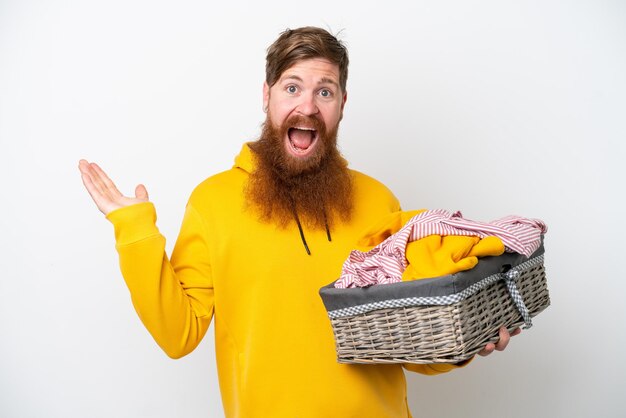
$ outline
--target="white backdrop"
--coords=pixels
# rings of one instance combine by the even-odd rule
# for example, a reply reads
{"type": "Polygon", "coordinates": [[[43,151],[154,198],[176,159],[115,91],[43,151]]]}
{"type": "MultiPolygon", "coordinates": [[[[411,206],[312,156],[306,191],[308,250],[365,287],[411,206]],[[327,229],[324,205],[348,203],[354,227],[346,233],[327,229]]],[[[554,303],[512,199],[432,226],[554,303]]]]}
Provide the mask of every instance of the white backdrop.
{"type": "Polygon", "coordinates": [[[80,181],[77,164],[80,157],[98,161],[128,194],[139,181],[145,183],[159,213],[159,226],[172,249],[188,194],[203,178],[229,167],[244,140],[255,139],[264,116],[261,99],[265,49],[285,27],[315,25],[340,30],[351,54],[348,100],[339,144],[352,166],[382,180],[398,195],[405,209],[432,208],[461,209],[468,218],[488,220],[513,213],[545,219],[549,226],[546,263],[552,306],[536,319],[534,328],[515,338],[506,352],[477,360],[467,368],[440,377],[409,376],[409,401],[414,415],[427,417],[625,417],[626,347],[626,279],[620,267],[625,229],[621,222],[626,132],[626,4],[621,1],[393,1],[241,2],[117,0],[91,1],[0,0],[0,358],[0,417],[222,417],[211,330],[196,352],[179,361],[170,360],[159,350],[135,314],[117,265],[112,228],[91,202],[80,181]]]}

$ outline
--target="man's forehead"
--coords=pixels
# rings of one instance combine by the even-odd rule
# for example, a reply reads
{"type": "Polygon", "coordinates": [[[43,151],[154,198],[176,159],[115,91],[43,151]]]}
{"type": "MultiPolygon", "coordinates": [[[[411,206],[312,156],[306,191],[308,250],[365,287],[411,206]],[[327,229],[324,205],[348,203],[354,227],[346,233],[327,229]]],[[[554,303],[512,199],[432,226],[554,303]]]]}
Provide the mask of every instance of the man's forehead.
{"type": "Polygon", "coordinates": [[[323,58],[314,58],[310,59],[300,60],[296,62],[290,67],[283,71],[278,81],[291,80],[295,80],[303,82],[311,79],[318,84],[330,84],[339,85],[339,66],[323,58]]]}

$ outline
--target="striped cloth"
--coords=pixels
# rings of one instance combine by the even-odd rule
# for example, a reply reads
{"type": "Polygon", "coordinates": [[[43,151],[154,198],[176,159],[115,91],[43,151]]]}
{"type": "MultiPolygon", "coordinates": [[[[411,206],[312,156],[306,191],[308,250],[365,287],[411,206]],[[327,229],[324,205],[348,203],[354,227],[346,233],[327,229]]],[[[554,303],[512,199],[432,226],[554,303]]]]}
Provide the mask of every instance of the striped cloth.
{"type": "Polygon", "coordinates": [[[487,223],[474,221],[463,218],[459,211],[453,213],[442,209],[435,209],[422,212],[412,218],[396,233],[391,236],[368,252],[353,250],[343,265],[341,276],[335,283],[335,288],[365,287],[376,284],[386,284],[400,282],[402,275],[408,264],[405,255],[406,246],[410,242],[432,235],[454,235],[486,237],[493,236],[500,238],[505,246],[505,251],[518,253],[529,256],[541,246],[541,235],[548,231],[544,222],[538,219],[530,219],[517,216],[509,216],[487,223]]]}

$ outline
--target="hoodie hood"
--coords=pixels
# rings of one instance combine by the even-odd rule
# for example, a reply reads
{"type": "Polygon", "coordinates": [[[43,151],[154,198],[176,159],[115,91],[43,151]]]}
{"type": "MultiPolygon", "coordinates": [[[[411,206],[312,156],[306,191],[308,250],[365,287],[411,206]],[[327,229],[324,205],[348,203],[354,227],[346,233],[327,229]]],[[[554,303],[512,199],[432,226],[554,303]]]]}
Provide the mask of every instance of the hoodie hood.
{"type": "Polygon", "coordinates": [[[251,143],[245,143],[242,147],[241,151],[235,158],[233,168],[239,168],[250,174],[253,172],[256,164],[254,158],[253,153],[249,145],[251,143]]]}

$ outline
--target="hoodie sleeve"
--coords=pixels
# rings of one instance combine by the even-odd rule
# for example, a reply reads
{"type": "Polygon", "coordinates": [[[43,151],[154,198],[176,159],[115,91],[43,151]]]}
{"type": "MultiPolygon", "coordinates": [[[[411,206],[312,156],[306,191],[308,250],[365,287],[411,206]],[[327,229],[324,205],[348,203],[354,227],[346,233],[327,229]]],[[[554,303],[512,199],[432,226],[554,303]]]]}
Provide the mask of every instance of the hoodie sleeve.
{"type": "Polygon", "coordinates": [[[205,231],[202,220],[192,206],[188,204],[171,263],[165,252],[165,239],[156,226],[156,212],[152,203],[148,202],[122,208],[109,213],[107,217],[114,225],[117,249],[119,256],[121,271],[130,292],[134,307],[143,323],[160,347],[172,358],[179,358],[194,350],[205,334],[212,319],[214,297],[205,231]]]}

